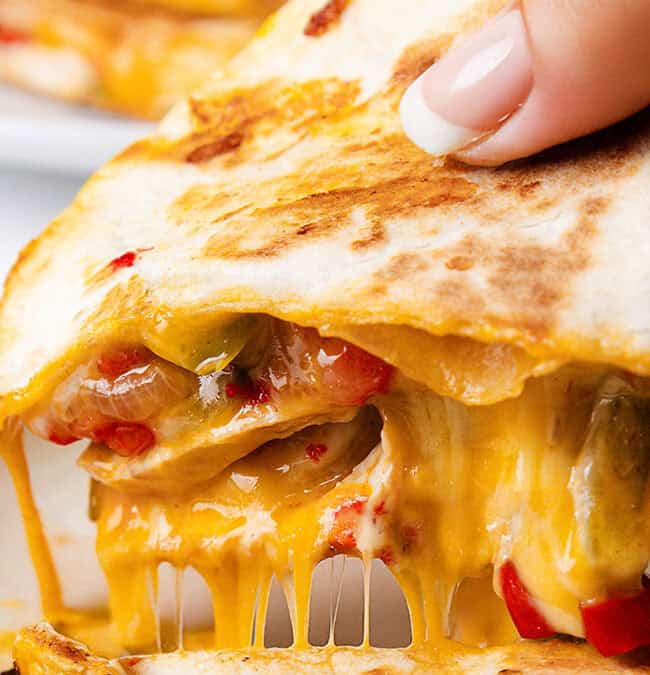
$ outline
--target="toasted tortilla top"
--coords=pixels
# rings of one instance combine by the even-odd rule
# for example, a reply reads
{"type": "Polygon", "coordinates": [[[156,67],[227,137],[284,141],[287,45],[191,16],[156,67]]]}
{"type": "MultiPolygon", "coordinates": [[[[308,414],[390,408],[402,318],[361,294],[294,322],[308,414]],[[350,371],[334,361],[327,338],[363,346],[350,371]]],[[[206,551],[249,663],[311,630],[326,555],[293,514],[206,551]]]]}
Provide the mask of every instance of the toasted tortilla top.
{"type": "Polygon", "coordinates": [[[477,0],[352,0],[348,3],[295,0],[270,19],[250,46],[196,95],[174,109],[153,136],[133,145],[95,175],[69,207],[21,256],[8,281],[0,313],[0,418],[25,409],[96,343],[127,337],[153,344],[180,339],[232,313],[262,312],[347,338],[402,368],[407,374],[468,403],[483,403],[518,394],[525,378],[569,360],[607,361],[642,374],[650,374],[650,313],[647,308],[650,201],[650,119],[643,113],[608,131],[532,159],[497,169],[480,169],[429,156],[410,143],[401,129],[397,108],[404,89],[460,37],[505,6],[506,2],[477,0]],[[424,369],[412,357],[421,347],[437,357],[424,369]],[[478,352],[469,364],[454,363],[464,348],[478,352]],[[450,379],[439,364],[464,371],[450,379]]]}

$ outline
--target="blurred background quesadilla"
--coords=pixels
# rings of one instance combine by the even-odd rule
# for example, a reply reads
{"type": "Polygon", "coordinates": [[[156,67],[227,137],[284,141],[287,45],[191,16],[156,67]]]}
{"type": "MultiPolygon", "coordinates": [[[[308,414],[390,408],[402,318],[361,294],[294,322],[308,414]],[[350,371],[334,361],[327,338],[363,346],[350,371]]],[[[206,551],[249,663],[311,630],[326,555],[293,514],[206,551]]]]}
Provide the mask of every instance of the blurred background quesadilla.
{"type": "Polygon", "coordinates": [[[254,16],[263,17],[279,7],[284,0],[139,0],[144,5],[148,5],[152,7],[166,7],[177,11],[209,15],[233,16],[246,17],[254,16]]]}
{"type": "Polygon", "coordinates": [[[139,117],[157,119],[177,100],[187,94],[223,64],[249,40],[266,15],[278,2],[274,0],[159,0],[3,0],[0,4],[0,79],[28,89],[73,102],[84,103],[139,117]]]}

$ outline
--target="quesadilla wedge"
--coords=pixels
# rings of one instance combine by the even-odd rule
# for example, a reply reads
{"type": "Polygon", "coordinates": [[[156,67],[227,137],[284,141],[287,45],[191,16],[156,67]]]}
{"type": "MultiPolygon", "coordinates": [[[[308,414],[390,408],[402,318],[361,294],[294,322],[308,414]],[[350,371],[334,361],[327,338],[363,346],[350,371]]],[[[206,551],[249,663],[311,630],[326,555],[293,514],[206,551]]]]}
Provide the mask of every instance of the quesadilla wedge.
{"type": "MultiPolygon", "coordinates": [[[[0,79],[37,92],[74,102],[94,105],[130,115],[158,120],[176,101],[188,94],[221,66],[249,40],[261,21],[263,7],[258,3],[246,3],[245,11],[238,17],[230,17],[210,12],[207,4],[204,13],[194,14],[187,10],[198,9],[190,4],[186,9],[182,3],[164,3],[159,7],[130,0],[4,0],[0,5],[0,79]],[[259,5],[255,14],[248,14],[254,4],[259,5]]],[[[239,2],[231,2],[233,10],[239,2]]]]}
{"type": "MultiPolygon", "coordinates": [[[[336,553],[383,561],[403,589],[410,610],[413,644],[408,652],[339,652],[364,664],[420,657],[461,669],[550,668],[556,643],[534,643],[558,635],[585,642],[557,648],[558,664],[603,672],[625,666],[619,656],[650,643],[648,475],[650,464],[650,315],[646,310],[650,157],[650,120],[646,112],[596,136],[500,169],[479,169],[428,156],[410,143],[399,125],[398,106],[405,88],[452,43],[504,7],[503,2],[354,0],[347,3],[297,0],[283,7],[249,46],[199,92],[174,108],[155,134],[129,148],[92,178],[72,205],[24,252],[7,282],[0,314],[0,419],[4,420],[3,453],[21,491],[49,623],[73,637],[80,620],[62,604],[43,534],[35,525],[21,458],[21,427],[60,445],[90,440],[79,461],[92,478],[90,512],[97,525],[97,552],[108,581],[111,617],[122,649],[138,655],[154,652],[160,636],[155,597],[158,564],[195,569],[208,583],[215,612],[214,652],[202,656],[145,658],[142,672],[175,672],[179,658],[217,672],[238,648],[252,669],[269,661],[262,648],[270,579],[280,579],[290,605],[296,650],[307,649],[312,568],[336,553]]],[[[22,672],[31,659],[18,643],[16,654],[22,672]]],[[[366,611],[364,646],[370,633],[366,611]]]]}

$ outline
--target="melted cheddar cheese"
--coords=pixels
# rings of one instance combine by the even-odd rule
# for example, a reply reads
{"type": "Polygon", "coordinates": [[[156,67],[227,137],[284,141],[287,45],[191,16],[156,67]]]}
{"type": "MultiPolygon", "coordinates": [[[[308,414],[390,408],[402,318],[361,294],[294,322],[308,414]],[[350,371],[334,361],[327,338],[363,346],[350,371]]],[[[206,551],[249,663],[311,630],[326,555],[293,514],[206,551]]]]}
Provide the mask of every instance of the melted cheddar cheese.
{"type": "MultiPolygon", "coordinates": [[[[527,587],[556,631],[582,636],[579,603],[639,582],[649,556],[644,499],[607,526],[576,516],[575,472],[585,460],[589,434],[593,435],[594,401],[602,381],[612,377],[602,371],[568,367],[558,373],[529,381],[520,397],[489,406],[468,407],[405,381],[390,394],[373,401],[384,419],[380,444],[329,490],[314,493],[307,473],[302,488],[292,491],[273,475],[283,449],[274,463],[262,452],[247,456],[202,489],[168,503],[158,497],[126,495],[104,487],[98,488],[98,551],[109,580],[113,609],[129,647],[149,646],[155,638],[154,613],[144,594],[147,577],[154,580],[158,564],[166,560],[181,569],[192,564],[203,576],[211,590],[215,609],[216,643],[220,648],[249,645],[254,624],[263,625],[264,602],[272,573],[282,581],[292,613],[296,646],[305,646],[312,570],[316,563],[333,552],[330,535],[339,505],[361,498],[366,500],[356,528],[357,554],[367,563],[377,556],[385,560],[403,588],[410,606],[415,644],[452,636],[478,646],[512,640],[515,635],[504,605],[492,589],[492,573],[506,558],[514,561],[527,587]],[[632,526],[638,534],[622,551],[614,524],[627,536],[632,526]],[[470,610],[478,598],[485,598],[480,616],[470,610]],[[229,622],[234,606],[238,620],[229,622]]],[[[597,486],[591,497],[608,501],[597,486]]]]}
{"type": "MultiPolygon", "coordinates": [[[[191,566],[204,578],[211,592],[215,618],[215,636],[196,638],[193,643],[228,648],[264,645],[264,626],[271,579],[274,574],[285,589],[292,618],[295,647],[307,647],[312,571],[318,562],[339,552],[360,556],[367,570],[373,558],[383,559],[402,587],[409,605],[414,645],[444,644],[446,637],[473,646],[509,643],[518,637],[503,603],[496,570],[507,560],[512,561],[536,606],[556,632],[584,635],[579,605],[618,590],[632,590],[639,585],[650,556],[646,486],[648,438],[645,385],[632,387],[628,376],[597,367],[565,366],[555,373],[528,380],[519,396],[489,405],[467,406],[398,375],[389,394],[375,396],[351,419],[320,422],[251,451],[204,482],[169,494],[93,483],[91,512],[98,525],[97,552],[108,581],[111,614],[119,644],[130,651],[151,652],[160,647],[160,628],[157,607],[157,566],[166,561],[181,572],[191,566]],[[340,450],[321,466],[303,452],[306,445],[323,440],[340,450]]],[[[55,572],[31,501],[24,462],[14,434],[2,455],[12,468],[42,589],[45,615],[78,637],[80,623],[64,613],[55,572]]],[[[367,584],[364,644],[369,644],[367,584]]]]}
{"type": "Polygon", "coordinates": [[[23,522],[28,548],[33,562],[39,588],[43,613],[47,619],[56,622],[61,621],[65,612],[60,583],[37,507],[35,503],[31,487],[29,473],[22,443],[22,434],[14,424],[1,435],[0,455],[8,468],[14,487],[23,522]]]}

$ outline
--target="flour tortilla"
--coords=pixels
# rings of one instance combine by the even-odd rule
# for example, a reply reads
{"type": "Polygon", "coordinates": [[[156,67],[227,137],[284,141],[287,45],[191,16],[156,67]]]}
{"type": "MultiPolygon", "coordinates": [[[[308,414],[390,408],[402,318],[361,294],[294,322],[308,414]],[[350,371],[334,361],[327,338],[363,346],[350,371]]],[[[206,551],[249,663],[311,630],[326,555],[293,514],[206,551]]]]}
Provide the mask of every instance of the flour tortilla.
{"type": "Polygon", "coordinates": [[[0,418],[23,411],[79,361],[91,344],[110,342],[119,334],[153,343],[169,322],[212,322],[230,313],[262,312],[346,337],[385,358],[435,389],[474,405],[518,394],[525,378],[568,360],[606,361],[642,374],[650,374],[650,275],[648,271],[650,202],[650,119],[644,113],[609,131],[526,162],[499,169],[475,169],[426,155],[408,141],[399,124],[398,103],[406,86],[457,39],[503,7],[503,2],[431,0],[355,0],[317,36],[304,34],[323,5],[322,0],[300,0],[282,8],[247,49],[194,96],[175,107],[155,134],[131,147],[92,178],[73,203],[24,253],[9,279],[0,311],[0,418]],[[140,251],[135,266],[105,275],[109,262],[128,251],[140,251]],[[413,357],[421,345],[439,358],[421,368],[413,357]],[[458,339],[463,349],[474,349],[472,360],[459,358],[458,339]]]}
{"type": "Polygon", "coordinates": [[[639,665],[639,658],[604,659],[587,645],[555,640],[533,643],[520,642],[508,647],[496,647],[485,650],[423,651],[373,648],[363,649],[346,647],[299,650],[284,649],[178,653],[126,658],[110,661],[93,656],[81,644],[62,637],[45,624],[22,630],[15,643],[14,654],[20,675],[65,675],[82,672],[88,675],[219,675],[281,675],[294,673],[344,675],[355,673],[362,675],[423,675],[432,673],[496,675],[500,673],[525,673],[529,675],[557,673],[633,673],[650,671],[650,667],[639,665]]]}

